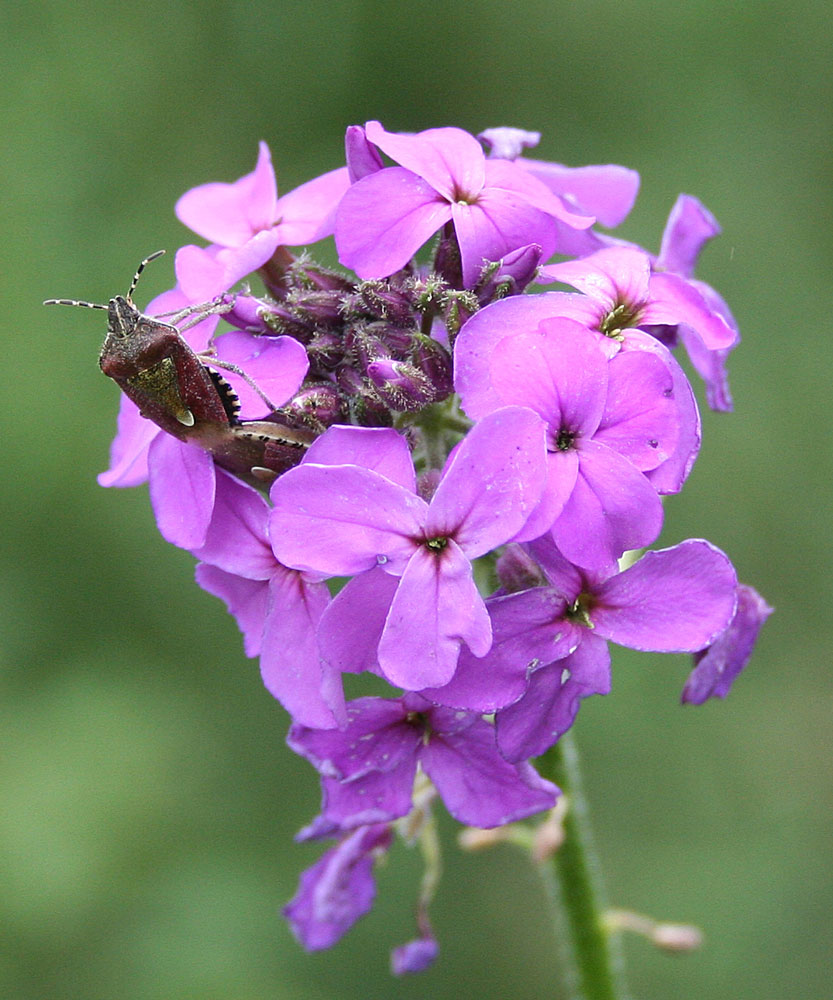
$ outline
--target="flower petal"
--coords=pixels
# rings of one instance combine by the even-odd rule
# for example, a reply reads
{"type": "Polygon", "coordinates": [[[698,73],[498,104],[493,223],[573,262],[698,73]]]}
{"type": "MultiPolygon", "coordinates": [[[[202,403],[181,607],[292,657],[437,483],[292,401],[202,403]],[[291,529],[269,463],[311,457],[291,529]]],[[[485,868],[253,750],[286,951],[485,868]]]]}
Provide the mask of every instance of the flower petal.
{"type": "Polygon", "coordinates": [[[284,195],[278,200],[275,218],[277,222],[276,231],[282,246],[298,246],[319,241],[333,233],[335,226],[335,215],[339,202],[350,186],[350,181],[346,167],[341,167],[323,174],[303,184],[284,195]]]}
{"type": "Polygon", "coordinates": [[[572,655],[536,670],[530,677],[528,690],[520,700],[496,714],[497,741],[501,753],[508,761],[519,761],[543,754],[573,725],[582,698],[595,694],[607,694],[610,688],[610,657],[606,642],[595,635],[586,635],[572,655]]]}
{"type": "Polygon", "coordinates": [[[386,277],[403,267],[428,239],[451,218],[451,208],[426,181],[410,171],[400,167],[389,167],[365,177],[351,186],[342,199],[336,214],[335,238],[340,262],[364,280],[386,277]]]}
{"type": "Polygon", "coordinates": [[[704,540],[691,539],[671,548],[649,552],[627,570],[608,579],[596,591],[597,606],[590,613],[597,634],[631,648],[661,652],[693,652],[707,646],[726,628],[735,612],[737,580],[732,564],[723,552],[704,540]]]}
{"type": "Polygon", "coordinates": [[[661,248],[656,263],[657,270],[670,271],[688,278],[693,277],[697,260],[705,244],[722,231],[716,219],[700,201],[692,196],[681,194],[672,208],[663,233],[661,248]]]}
{"type": "Polygon", "coordinates": [[[552,293],[539,294],[515,296],[497,301],[480,310],[464,324],[454,344],[454,381],[456,391],[460,394],[462,407],[469,417],[476,420],[506,403],[491,384],[491,359],[496,346],[503,338],[536,331],[541,320],[558,315],[558,309],[553,307],[552,293]]]}
{"type": "Polygon", "coordinates": [[[562,512],[553,527],[553,537],[558,547],[566,558],[577,565],[589,569],[610,568],[624,551],[648,545],[655,540],[662,527],[663,511],[659,497],[644,475],[629,462],[604,445],[593,441],[581,441],[579,472],[575,487],[562,512]]]}
{"type": "Polygon", "coordinates": [[[190,551],[200,548],[204,544],[214,505],[215,483],[215,469],[212,457],[196,445],[186,444],[163,432],[153,439],[148,454],[150,499],[160,532],[168,542],[190,551]]]}
{"type": "MultiPolygon", "coordinates": [[[[240,418],[255,420],[267,415],[271,410],[285,405],[299,389],[310,366],[306,351],[299,341],[289,336],[254,336],[242,331],[230,331],[218,338],[216,358],[242,369],[275,406],[270,407],[245,379],[234,372],[219,368],[222,378],[231,385],[240,402],[240,418]]],[[[211,368],[211,359],[207,358],[205,363],[211,368]]]]}
{"type": "Polygon", "coordinates": [[[609,377],[605,412],[594,438],[628,459],[640,472],[654,469],[674,454],[678,442],[680,422],[674,392],[674,378],[671,370],[658,356],[638,351],[620,351],[609,363],[609,377]]]}
{"type": "Polygon", "coordinates": [[[269,580],[276,567],[276,561],[267,537],[268,504],[258,491],[234,478],[221,470],[217,470],[213,512],[203,545],[191,552],[198,560],[239,576],[254,580],[269,580]]]}
{"type": "Polygon", "coordinates": [[[392,602],[378,650],[379,665],[383,674],[396,686],[415,691],[428,687],[440,687],[449,681],[455,672],[461,643],[465,642],[476,655],[484,655],[491,643],[491,629],[485,605],[474,582],[471,563],[454,541],[449,539],[443,552],[436,554],[423,546],[418,547],[407,564],[392,602]]]}
{"type": "Polygon", "coordinates": [[[280,701],[298,724],[321,729],[333,728],[346,722],[346,712],[339,674],[320,660],[315,630],[330,599],[329,591],[325,583],[307,583],[299,573],[277,566],[269,585],[269,609],[264,631],[260,663],[262,677],[267,690],[280,701]]]}
{"type": "Polygon", "coordinates": [[[605,227],[613,228],[619,225],[631,211],[639,189],[640,178],[636,171],[615,164],[591,165],[570,168],[562,164],[521,158],[518,163],[580,213],[595,216],[597,223],[605,227]]]}
{"type": "Polygon", "coordinates": [[[738,588],[737,610],[729,626],[705,649],[695,654],[695,666],[688,678],[682,693],[681,702],[691,704],[701,704],[710,697],[726,697],[735,679],[747,664],[762,626],[773,610],[753,588],[740,584],[738,588]]]}
{"type": "Polygon", "coordinates": [[[273,549],[279,561],[294,568],[332,575],[351,575],[382,564],[397,576],[416,546],[412,539],[420,537],[428,507],[420,497],[374,472],[354,466],[335,466],[303,464],[290,470],[275,481],[271,493],[273,509],[270,519],[270,535],[273,549]]]}
{"type": "Polygon", "coordinates": [[[359,673],[363,671],[378,672],[377,649],[399,580],[387,573],[381,567],[359,574],[346,584],[327,607],[318,626],[318,642],[322,659],[338,672],[359,673]]]}
{"type": "Polygon", "coordinates": [[[149,446],[156,437],[163,433],[153,422],[141,415],[137,406],[127,396],[121,395],[118,419],[118,429],[110,450],[110,467],[98,475],[97,480],[102,487],[116,486],[127,487],[138,485],[147,481],[148,475],[147,459],[149,446]]]}
{"type": "Polygon", "coordinates": [[[347,706],[348,721],[345,728],[338,730],[322,730],[293,723],[287,737],[287,743],[293,751],[308,760],[322,776],[338,781],[354,781],[366,775],[378,772],[387,773],[413,760],[422,739],[422,728],[410,725],[407,720],[408,712],[399,699],[384,699],[376,697],[365,697],[349,702],[347,706]]]}
{"type": "Polygon", "coordinates": [[[253,234],[274,224],[277,199],[277,188],[268,145],[261,141],[259,145],[259,155],[255,170],[233,183],[209,183],[191,189],[178,200],[175,211],[179,220],[199,235],[213,243],[234,247],[244,244],[253,234]]]}
{"type": "Polygon", "coordinates": [[[491,599],[487,602],[493,633],[493,645],[483,658],[477,658],[463,648],[454,677],[446,686],[421,691],[422,695],[438,704],[478,712],[492,712],[514,702],[524,694],[530,673],[540,665],[568,656],[574,649],[578,640],[575,627],[565,620],[566,603],[563,597],[550,588],[539,587],[519,593],[491,599]]]}
{"type": "Polygon", "coordinates": [[[550,258],[555,248],[556,238],[554,221],[549,215],[510,192],[506,193],[486,188],[474,203],[454,202],[450,207],[461,255],[464,288],[472,288],[477,284],[485,263],[499,261],[510,253],[533,242],[542,248],[542,259],[550,258]]]}
{"type": "Polygon", "coordinates": [[[261,650],[263,630],[269,603],[269,588],[266,580],[249,579],[227,572],[212,565],[201,563],[195,569],[195,578],[201,588],[224,601],[230,614],[234,617],[243,636],[245,653],[249,657],[259,656],[261,650]]]}
{"type": "Polygon", "coordinates": [[[472,135],[459,128],[449,127],[429,129],[412,135],[387,132],[377,120],[365,123],[366,138],[403,167],[422,178],[447,201],[453,201],[460,197],[472,198],[478,195],[483,186],[485,174],[485,157],[481,146],[472,135]]]}
{"type": "Polygon", "coordinates": [[[329,465],[356,465],[374,472],[412,492],[416,491],[416,478],[410,449],[404,436],[393,428],[376,428],[333,425],[312,443],[302,462],[306,464],[329,465]]]}
{"type": "Polygon", "coordinates": [[[461,823],[484,828],[489,828],[520,820],[553,806],[559,793],[557,787],[539,776],[530,764],[509,764],[496,749],[494,726],[479,719],[461,733],[434,734],[421,753],[421,763],[436,787],[449,813],[461,823]]]}
{"type": "Polygon", "coordinates": [[[685,324],[695,329],[707,349],[712,350],[728,348],[734,345],[738,334],[719,313],[711,309],[701,293],[693,283],[676,274],[664,273],[654,273],[651,277],[649,289],[651,298],[650,306],[645,312],[640,325],[650,324],[671,325],[685,324]]]}
{"type": "Polygon", "coordinates": [[[359,829],[351,833],[339,844],[325,853],[319,861],[302,873],[296,894],[283,911],[295,936],[308,952],[330,948],[364,915],[371,909],[375,895],[373,872],[376,853],[387,849],[391,844],[392,832],[388,825],[377,825],[359,829]]]}
{"type": "Polygon", "coordinates": [[[468,557],[473,559],[508,541],[520,530],[539,501],[546,477],[545,424],[532,410],[521,406],[508,406],[498,410],[478,422],[452,454],[429,507],[425,530],[428,537],[452,536],[468,557]]]}

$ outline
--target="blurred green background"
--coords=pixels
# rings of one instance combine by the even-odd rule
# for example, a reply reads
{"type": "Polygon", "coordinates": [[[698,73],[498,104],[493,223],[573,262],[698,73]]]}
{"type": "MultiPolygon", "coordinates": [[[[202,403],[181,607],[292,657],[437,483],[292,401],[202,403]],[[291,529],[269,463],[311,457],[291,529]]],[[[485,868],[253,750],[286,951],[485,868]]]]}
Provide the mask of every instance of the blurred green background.
{"type": "MultiPolygon", "coordinates": [[[[745,340],[730,363],[736,414],[704,413],[705,447],[685,493],[669,501],[663,543],[704,535],[731,553],[740,573],[777,607],[750,667],[726,702],[683,708],[677,702],[688,660],[616,652],[613,696],[584,704],[577,729],[610,900],[662,918],[696,922],[707,936],[701,953],[670,959],[639,939],[626,941],[631,989],[636,999],[829,997],[833,906],[831,759],[831,320],[833,17],[825,2],[659,4],[646,1],[400,3],[147,2],[129,5],[9,2],[0,13],[2,55],[3,410],[0,884],[0,996],[14,1000],[259,1000],[390,997],[558,998],[553,940],[536,874],[507,848],[473,856],[460,853],[446,825],[447,871],[433,914],[443,953],[435,969],[407,982],[388,978],[388,949],[411,936],[417,860],[400,848],[381,872],[376,909],[331,953],[308,956],[297,946],[277,912],[319,850],[292,845],[291,836],[318,808],[314,774],[283,747],[286,715],[266,694],[222,605],[193,586],[191,557],[164,544],[156,532],[144,489],[105,492],[94,477],[107,463],[118,392],[96,369],[104,327],[99,313],[42,310],[45,296],[104,299],[124,289],[143,255],[191,241],[171,212],[177,196],[196,183],[235,179],[253,168],[259,138],[270,142],[283,191],[341,162],[344,126],[377,117],[390,129],[513,125],[545,133],[537,155],[571,164],[617,162],[640,170],[643,191],[622,234],[656,250],[666,213],[681,190],[701,197],[725,227],[698,272],[729,300],[745,340]]],[[[140,302],[172,284],[171,257],[149,269],[140,302]]]]}

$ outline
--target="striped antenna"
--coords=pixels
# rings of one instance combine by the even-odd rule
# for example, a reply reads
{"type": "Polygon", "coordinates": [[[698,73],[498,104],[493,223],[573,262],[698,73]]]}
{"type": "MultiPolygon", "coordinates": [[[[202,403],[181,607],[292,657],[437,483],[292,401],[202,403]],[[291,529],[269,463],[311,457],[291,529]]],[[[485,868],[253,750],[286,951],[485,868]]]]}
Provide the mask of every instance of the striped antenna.
{"type": "Polygon", "coordinates": [[[126,296],[127,301],[132,304],[132,296],[138,283],[139,277],[147,264],[165,254],[166,251],[163,249],[152,254],[143,260],[138,267],[126,296]]]}
{"type": "Polygon", "coordinates": [[[54,305],[54,304],[85,307],[95,309],[107,310],[108,306],[106,305],[93,303],[85,301],[64,299],[48,299],[43,302],[43,305],[54,305]]]}
{"type": "MultiPolygon", "coordinates": [[[[140,276],[146,265],[164,254],[166,250],[160,250],[150,255],[141,262],[135,273],[126,297],[127,302],[133,305],[132,298],[140,276]]],[[[108,305],[101,304],[78,300],[60,299],[49,299],[44,301],[43,305],[52,305],[56,304],[63,305],[84,307],[93,309],[108,310],[108,305]]]]}

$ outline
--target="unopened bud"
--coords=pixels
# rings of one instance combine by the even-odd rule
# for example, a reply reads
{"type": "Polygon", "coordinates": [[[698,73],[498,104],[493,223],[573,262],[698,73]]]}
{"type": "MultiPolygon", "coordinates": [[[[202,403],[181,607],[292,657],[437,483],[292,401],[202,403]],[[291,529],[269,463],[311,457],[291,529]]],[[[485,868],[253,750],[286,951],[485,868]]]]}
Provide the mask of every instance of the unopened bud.
{"type": "Polygon", "coordinates": [[[699,928],[692,925],[664,923],[658,923],[651,936],[653,943],[663,950],[671,952],[687,952],[696,950],[702,945],[703,935],[699,928]]]}
{"type": "Polygon", "coordinates": [[[462,850],[475,851],[490,848],[505,842],[509,839],[505,827],[499,827],[487,829],[468,827],[458,833],[458,843],[462,850]]]}
{"type": "Polygon", "coordinates": [[[386,358],[379,358],[368,364],[366,371],[369,378],[381,397],[392,409],[402,411],[411,411],[420,409],[426,405],[435,401],[434,389],[430,380],[426,375],[414,366],[406,362],[396,361],[386,358]]]}
{"type": "Polygon", "coordinates": [[[316,368],[327,370],[334,369],[341,361],[343,357],[343,348],[338,334],[325,332],[317,332],[308,345],[307,350],[311,365],[316,368]]]}
{"type": "Polygon", "coordinates": [[[566,796],[562,795],[543,821],[535,829],[533,833],[531,852],[533,859],[536,863],[542,863],[548,861],[558,850],[565,840],[564,821],[568,806],[566,796]]]}
{"type": "Polygon", "coordinates": [[[503,587],[507,593],[514,593],[540,586],[545,583],[543,573],[538,564],[520,545],[513,543],[506,547],[504,551],[498,558],[496,564],[496,572],[503,587]]]}
{"type": "Polygon", "coordinates": [[[663,950],[672,953],[682,953],[696,950],[701,946],[703,939],[701,931],[695,926],[691,925],[659,922],[648,916],[627,910],[612,909],[604,913],[604,923],[609,931],[629,931],[641,935],[663,950]]]}
{"type": "Polygon", "coordinates": [[[494,127],[478,133],[477,138],[488,147],[488,157],[514,160],[522,154],[524,149],[537,146],[542,134],[511,127],[494,127]]]}
{"type": "Polygon", "coordinates": [[[344,407],[342,398],[336,385],[332,383],[322,383],[302,389],[284,409],[298,416],[305,424],[329,426],[344,418],[344,407]]]}
{"type": "Polygon", "coordinates": [[[466,291],[451,291],[445,296],[444,322],[450,338],[453,340],[463,325],[479,308],[479,301],[474,293],[466,291]]]}
{"type": "Polygon", "coordinates": [[[287,303],[293,314],[300,320],[308,322],[317,327],[336,326],[341,323],[341,297],[339,291],[319,290],[294,292],[288,299],[287,303]]]}
{"type": "Polygon", "coordinates": [[[542,247],[537,244],[529,244],[510,253],[499,261],[489,263],[484,267],[475,289],[480,305],[483,306],[498,299],[522,293],[535,277],[542,258],[542,247]]]}
{"type": "Polygon", "coordinates": [[[348,279],[342,274],[314,263],[305,255],[293,263],[289,270],[291,285],[296,288],[329,292],[347,293],[353,287],[348,279]]]}
{"type": "Polygon", "coordinates": [[[423,334],[415,333],[412,337],[411,350],[409,356],[412,362],[429,380],[433,388],[433,401],[437,402],[445,398],[453,392],[453,369],[451,355],[444,346],[432,338],[423,334]]]}
{"type": "Polygon", "coordinates": [[[377,148],[367,140],[364,127],[357,125],[352,125],[347,128],[345,135],[345,148],[346,160],[350,182],[354,183],[366,176],[382,169],[383,163],[381,156],[377,148]]]}
{"type": "Polygon", "coordinates": [[[262,313],[265,303],[251,295],[241,294],[234,295],[232,308],[223,315],[223,319],[232,326],[238,329],[255,334],[266,334],[273,332],[263,318],[262,313]]]}
{"type": "Polygon", "coordinates": [[[303,344],[307,344],[314,335],[314,331],[308,323],[300,321],[283,302],[261,302],[257,312],[258,317],[265,325],[272,334],[292,336],[303,344]]]}
{"type": "Polygon", "coordinates": [[[404,327],[412,322],[414,309],[413,294],[400,287],[392,287],[388,281],[363,281],[357,287],[355,293],[348,301],[347,310],[358,313],[370,314],[380,320],[385,320],[404,327]]]}

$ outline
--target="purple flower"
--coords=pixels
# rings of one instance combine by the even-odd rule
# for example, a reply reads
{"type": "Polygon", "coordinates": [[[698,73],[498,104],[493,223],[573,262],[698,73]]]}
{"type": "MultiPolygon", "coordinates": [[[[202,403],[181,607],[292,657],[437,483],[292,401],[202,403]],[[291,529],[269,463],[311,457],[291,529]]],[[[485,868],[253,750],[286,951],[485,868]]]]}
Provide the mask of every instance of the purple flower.
{"type": "Polygon", "coordinates": [[[711,350],[729,348],[735,342],[737,335],[721,313],[712,308],[695,285],[680,275],[664,272],[652,272],[650,256],[639,249],[628,247],[610,247],[580,259],[547,266],[541,270],[541,282],[557,281],[569,284],[585,293],[587,301],[576,300],[574,317],[607,338],[621,338],[622,331],[636,327],[684,324],[696,331],[706,349],[711,350]]]}
{"type": "MultiPolygon", "coordinates": [[[[582,215],[594,216],[598,224],[610,228],[618,226],[631,211],[638,192],[640,180],[636,171],[613,164],[593,165],[572,168],[561,164],[522,157],[523,150],[537,146],[541,134],[512,128],[493,128],[480,133],[477,137],[490,146],[489,157],[510,159],[543,183],[569,207],[582,215]]],[[[557,220],[557,252],[571,256],[584,256],[602,248],[622,242],[596,232],[595,227],[578,230],[557,220]]]]}
{"type": "MultiPolygon", "coordinates": [[[[407,445],[396,433],[359,428],[330,428],[311,449],[303,463],[280,477],[272,487],[271,539],[276,555],[286,566],[327,575],[356,575],[380,568],[396,580],[375,608],[379,612],[390,597],[378,645],[378,661],[384,675],[395,685],[413,690],[447,682],[453,674],[462,642],[479,656],[487,651],[492,640],[487,615],[472,575],[471,561],[511,539],[520,531],[540,497],[545,473],[544,425],[530,409],[509,406],[489,416],[472,429],[448,459],[430,504],[415,493],[415,476],[407,445]]],[[[358,621],[374,629],[365,607],[355,607],[358,621]]]]}
{"type": "MultiPolygon", "coordinates": [[[[650,552],[623,573],[589,573],[570,564],[546,538],[530,546],[549,580],[549,585],[487,601],[496,637],[492,648],[480,665],[481,673],[494,672],[507,679],[506,695],[516,692],[519,679],[529,680],[523,696],[496,714],[497,743],[507,759],[516,761],[540,754],[563,734],[573,722],[581,698],[593,693],[606,693],[609,689],[609,655],[606,639],[633,649],[661,652],[690,652],[712,643],[734,616],[737,584],[734,570],[726,555],[704,540],[690,539],[672,548],[650,552]]],[[[470,664],[464,660],[452,684],[464,685],[470,664]]],[[[441,700],[443,691],[436,691],[433,696],[441,700]]]]}
{"type": "MultiPolygon", "coordinates": [[[[492,384],[490,374],[498,346],[503,340],[543,329],[542,324],[557,320],[589,321],[587,305],[591,301],[585,296],[550,291],[540,295],[515,297],[510,300],[495,302],[478,312],[465,324],[455,342],[454,355],[455,385],[464,409],[471,415],[483,414],[504,404],[504,400],[492,384]]],[[[671,354],[656,338],[640,330],[626,330],[620,340],[612,341],[585,326],[586,335],[594,341],[611,357],[621,352],[636,351],[654,355],[666,368],[672,383],[672,395],[678,415],[678,430],[675,450],[653,468],[644,470],[644,474],[659,494],[675,493],[680,490],[694,463],[700,446],[700,417],[691,387],[683,371],[671,354]]]]}
{"type": "MultiPolygon", "coordinates": [[[[338,168],[304,184],[279,198],[268,145],[261,141],[257,164],[253,172],[232,183],[208,183],[192,189],[180,198],[175,209],[179,220],[215,246],[199,252],[216,263],[215,285],[208,282],[203,286],[204,298],[211,298],[268,261],[278,246],[296,246],[320,240],[333,232],[335,207],[349,185],[347,168],[338,168]]],[[[189,256],[200,248],[188,248],[189,256]]]]}
{"type": "Polygon", "coordinates": [[[760,629],[773,610],[753,588],[739,584],[737,595],[737,609],[734,617],[726,629],[705,648],[695,653],[695,666],[686,682],[681,699],[683,703],[700,704],[712,697],[725,698],[731,688],[734,681],[749,661],[760,629]]]}
{"type": "Polygon", "coordinates": [[[333,946],[356,922],[371,909],[375,894],[373,871],[376,860],[389,849],[392,839],[390,825],[380,824],[360,828],[346,835],[339,844],[327,851],[318,862],[302,873],[296,895],[283,911],[297,939],[307,951],[322,950],[333,946]]]}
{"type": "Polygon", "coordinates": [[[398,699],[362,698],[347,704],[348,723],[343,730],[316,730],[293,724],[287,740],[291,748],[311,762],[322,776],[322,818],[344,829],[397,819],[411,811],[414,778],[418,764],[430,778],[451,815],[462,823],[487,828],[515,821],[553,806],[559,789],[539,776],[529,763],[509,764],[496,748],[494,727],[476,714],[438,708],[416,694],[408,694],[398,699]]]}
{"type": "Polygon", "coordinates": [[[269,508],[261,494],[223,472],[218,472],[214,507],[204,544],[192,552],[201,561],[195,577],[202,588],[224,600],[243,632],[247,655],[259,655],[264,684],[298,722],[315,727],[333,727],[345,721],[344,699],[339,674],[328,668],[319,657],[315,631],[330,598],[328,587],[315,578],[283,566],[274,556],[267,534],[269,508]]]}
{"type": "Polygon", "coordinates": [[[393,974],[399,976],[420,972],[431,966],[439,955],[439,946],[433,935],[414,939],[392,950],[391,955],[391,970],[393,974]]]}
{"type": "Polygon", "coordinates": [[[576,228],[586,228],[594,220],[568,211],[559,197],[526,171],[505,160],[487,160],[475,137],[457,128],[430,129],[413,135],[386,132],[376,120],[365,125],[365,138],[400,165],[364,173],[342,199],[336,217],[335,235],[340,261],[364,279],[382,278],[402,268],[428,239],[448,222],[453,224],[461,254],[464,287],[473,287],[480,275],[484,261],[497,261],[515,250],[533,243],[541,245],[546,258],[555,250],[556,219],[576,228]]]}
{"type": "MultiPolygon", "coordinates": [[[[463,405],[470,417],[481,417],[495,405],[525,404],[547,422],[548,477],[541,504],[524,531],[524,538],[535,538],[551,528],[556,542],[569,560],[587,567],[612,565],[625,550],[650,544],[658,535],[662,524],[662,506],[656,491],[643,473],[658,467],[675,452],[680,428],[672,375],[659,358],[642,351],[621,352],[609,361],[585,329],[568,319],[550,318],[541,321],[536,331],[504,336],[491,348],[487,371],[478,372],[469,363],[464,386],[459,386],[463,405]]],[[[467,352],[469,337],[459,346],[458,359],[467,352]]],[[[481,363],[487,360],[483,351],[477,355],[481,363]]]]}
{"type": "Polygon", "coordinates": [[[720,226],[712,215],[698,199],[684,194],[679,196],[671,211],[663,234],[660,252],[654,263],[654,269],[682,276],[698,291],[711,310],[722,317],[735,334],[733,342],[724,348],[708,348],[696,327],[684,323],[654,332],[673,343],[678,338],[683,344],[695,369],[704,380],[709,407],[716,410],[731,411],[732,401],[726,369],[727,356],[740,342],[737,325],[726,303],[714,289],[693,277],[697,259],[705,244],[720,232],[720,226]]]}

